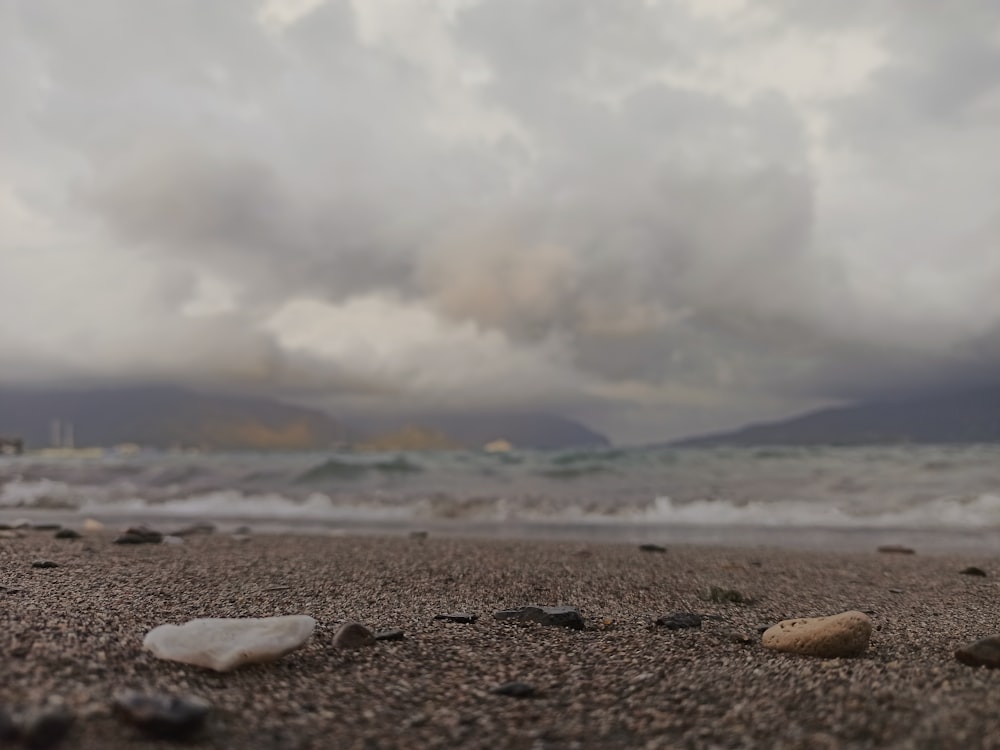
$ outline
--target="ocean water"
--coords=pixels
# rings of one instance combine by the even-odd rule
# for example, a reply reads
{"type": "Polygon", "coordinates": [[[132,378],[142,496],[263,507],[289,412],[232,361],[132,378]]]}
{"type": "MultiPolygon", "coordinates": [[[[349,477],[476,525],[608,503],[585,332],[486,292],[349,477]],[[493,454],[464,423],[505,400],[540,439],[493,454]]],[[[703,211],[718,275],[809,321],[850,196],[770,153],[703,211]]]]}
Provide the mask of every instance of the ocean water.
{"type": "Polygon", "coordinates": [[[914,446],[675,449],[640,448],[494,454],[469,452],[366,454],[284,453],[179,454],[161,453],[83,458],[36,455],[0,456],[0,522],[22,517],[71,523],[93,518],[110,524],[140,521],[160,525],[207,519],[222,526],[249,524],[260,530],[294,530],[301,533],[396,532],[421,529],[447,534],[737,544],[760,544],[807,547],[819,544],[864,548],[888,541],[920,545],[924,548],[1000,550],[1000,445],[914,446]]]}

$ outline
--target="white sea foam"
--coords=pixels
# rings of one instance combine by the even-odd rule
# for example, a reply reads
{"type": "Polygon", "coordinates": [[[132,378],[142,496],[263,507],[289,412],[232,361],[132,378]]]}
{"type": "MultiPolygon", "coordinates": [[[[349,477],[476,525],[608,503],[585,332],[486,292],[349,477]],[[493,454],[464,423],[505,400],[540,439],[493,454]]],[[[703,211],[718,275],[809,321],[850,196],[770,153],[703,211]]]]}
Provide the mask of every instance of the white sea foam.
{"type": "MultiPolygon", "coordinates": [[[[907,508],[873,513],[844,510],[836,506],[797,502],[751,502],[739,504],[718,500],[702,500],[680,504],[675,503],[668,497],[658,497],[649,508],[616,516],[619,520],[634,523],[638,522],[661,525],[846,528],[913,528],[930,529],[944,527],[955,529],[1000,527],[1000,496],[988,493],[969,498],[941,498],[907,508]]],[[[594,521],[603,522],[606,518],[590,516],[594,521]]]]}

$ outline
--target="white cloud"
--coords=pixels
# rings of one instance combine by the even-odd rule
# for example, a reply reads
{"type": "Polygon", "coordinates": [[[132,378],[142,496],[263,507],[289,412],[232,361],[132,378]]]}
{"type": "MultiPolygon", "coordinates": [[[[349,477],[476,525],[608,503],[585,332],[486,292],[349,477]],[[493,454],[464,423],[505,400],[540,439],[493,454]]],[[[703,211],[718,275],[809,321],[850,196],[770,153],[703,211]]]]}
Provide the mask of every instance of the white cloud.
{"type": "Polygon", "coordinates": [[[5,354],[4,378],[162,379],[328,395],[331,401],[433,399],[438,404],[553,402],[592,417],[619,437],[657,437],[773,414],[855,393],[894,389],[903,376],[920,383],[998,372],[990,345],[1000,327],[996,138],[1000,107],[1000,6],[984,2],[917,13],[903,0],[859,4],[669,0],[621,5],[600,0],[297,0],[182,2],[156,6],[108,0],[73,6],[46,0],[0,3],[0,345],[5,354]]]}

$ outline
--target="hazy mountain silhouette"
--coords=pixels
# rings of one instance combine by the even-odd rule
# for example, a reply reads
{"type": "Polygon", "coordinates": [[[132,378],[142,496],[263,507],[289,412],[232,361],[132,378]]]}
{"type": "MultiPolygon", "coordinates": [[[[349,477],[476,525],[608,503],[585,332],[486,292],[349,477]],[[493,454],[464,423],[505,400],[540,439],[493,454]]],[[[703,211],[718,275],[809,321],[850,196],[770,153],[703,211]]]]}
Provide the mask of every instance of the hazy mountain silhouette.
{"type": "Polygon", "coordinates": [[[455,414],[428,413],[404,417],[356,417],[348,421],[362,432],[379,433],[397,430],[408,425],[414,425],[443,434],[467,448],[478,449],[488,442],[500,439],[507,440],[516,448],[551,449],[608,446],[610,442],[607,437],[573,420],[547,413],[525,412],[484,412],[455,414]]]}
{"type": "Polygon", "coordinates": [[[530,413],[409,416],[405,418],[354,418],[349,422],[336,419],[326,413],[265,398],[208,394],[172,387],[127,387],[86,390],[40,390],[0,388],[0,435],[22,437],[29,449],[49,446],[52,420],[73,424],[76,446],[112,446],[123,442],[161,448],[180,447],[213,450],[236,449],[273,449],[282,450],[325,449],[348,442],[378,445],[383,433],[397,433],[404,426],[411,441],[394,449],[438,449],[446,447],[477,448],[500,437],[521,448],[558,448],[608,445],[607,438],[571,420],[554,415],[530,413]],[[425,445],[412,436],[423,434],[435,437],[425,445]]]}
{"type": "Polygon", "coordinates": [[[856,445],[882,443],[979,443],[1000,441],[1000,388],[982,388],[957,392],[928,394],[898,399],[865,402],[848,406],[824,409],[786,420],[769,423],[750,425],[734,431],[690,438],[670,443],[677,446],[744,445],[856,445]]]}

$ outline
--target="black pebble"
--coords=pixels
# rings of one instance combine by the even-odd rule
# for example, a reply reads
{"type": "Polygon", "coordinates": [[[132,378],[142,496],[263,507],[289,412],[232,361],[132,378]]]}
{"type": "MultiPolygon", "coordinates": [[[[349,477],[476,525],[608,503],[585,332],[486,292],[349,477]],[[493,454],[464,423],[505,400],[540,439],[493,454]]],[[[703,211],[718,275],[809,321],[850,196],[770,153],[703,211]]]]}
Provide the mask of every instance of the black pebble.
{"type": "Polygon", "coordinates": [[[0,707],[0,743],[10,741],[16,738],[18,734],[18,729],[10,714],[2,707],[0,707]]]}
{"type": "Polygon", "coordinates": [[[501,621],[534,622],[547,626],[566,627],[572,629],[581,630],[585,629],[585,623],[579,611],[575,608],[563,606],[536,606],[532,605],[523,607],[499,611],[494,614],[494,618],[501,621]]]}
{"type": "Polygon", "coordinates": [[[676,612],[671,614],[661,617],[656,620],[656,625],[672,630],[695,628],[700,628],[702,624],[702,617],[695,613],[683,612],[676,612]]]}
{"type": "Polygon", "coordinates": [[[447,613],[435,615],[434,619],[452,622],[456,623],[471,624],[476,622],[479,615],[467,613],[447,613]]]}
{"type": "Polygon", "coordinates": [[[34,568],[54,568],[59,567],[58,563],[50,560],[37,560],[32,562],[31,566],[34,568]]]}
{"type": "Polygon", "coordinates": [[[130,690],[117,694],[114,699],[114,709],[117,715],[149,734],[156,737],[177,739],[186,737],[192,734],[202,726],[211,708],[209,703],[199,698],[178,696],[165,694],[149,694],[130,690]]]}
{"type": "Polygon", "coordinates": [[[662,553],[667,551],[667,548],[657,544],[649,543],[639,544],[639,550],[645,552],[649,552],[662,553]]]}
{"type": "Polygon", "coordinates": [[[60,539],[77,539],[81,537],[81,534],[73,529],[67,528],[60,528],[54,535],[55,538],[60,539]]]}
{"type": "Polygon", "coordinates": [[[377,641],[381,640],[390,641],[399,641],[405,639],[404,631],[400,629],[389,629],[391,630],[379,631],[374,636],[377,641]]]}
{"type": "Polygon", "coordinates": [[[983,577],[987,577],[987,573],[979,567],[974,566],[970,566],[960,571],[960,574],[972,576],[983,577]]]}
{"type": "Polygon", "coordinates": [[[25,745],[38,750],[53,746],[62,740],[69,730],[75,719],[74,714],[65,708],[58,707],[44,709],[32,712],[24,718],[21,729],[21,736],[25,745]]]}
{"type": "Polygon", "coordinates": [[[518,698],[526,698],[535,696],[537,692],[536,688],[532,684],[516,681],[512,681],[501,684],[490,691],[495,694],[518,698]]]}

